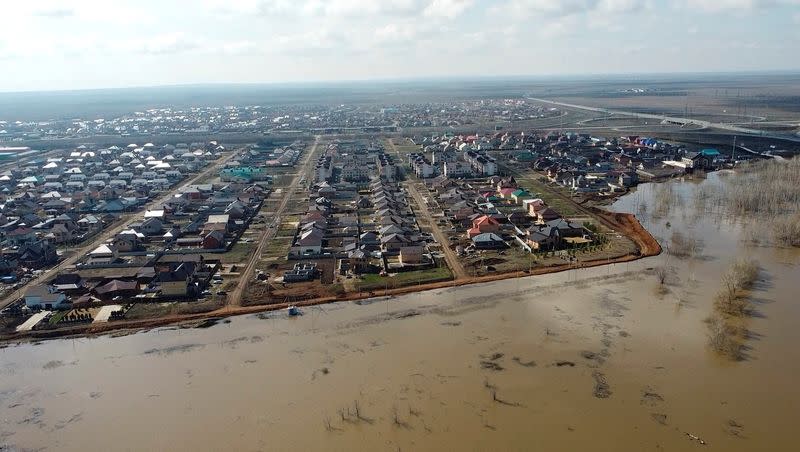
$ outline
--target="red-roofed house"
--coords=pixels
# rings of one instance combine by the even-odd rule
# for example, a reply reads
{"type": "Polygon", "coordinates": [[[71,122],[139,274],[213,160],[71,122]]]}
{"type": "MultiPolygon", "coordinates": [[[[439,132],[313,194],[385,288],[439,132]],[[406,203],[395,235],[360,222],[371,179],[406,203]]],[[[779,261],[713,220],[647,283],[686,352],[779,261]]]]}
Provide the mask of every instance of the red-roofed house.
{"type": "Polygon", "coordinates": [[[513,193],[517,190],[514,188],[503,188],[498,190],[498,194],[504,199],[511,199],[513,193]]]}
{"type": "Polygon", "coordinates": [[[467,232],[468,237],[471,238],[483,233],[494,233],[498,231],[500,227],[500,223],[495,219],[487,215],[483,215],[473,220],[472,227],[467,232]]]}

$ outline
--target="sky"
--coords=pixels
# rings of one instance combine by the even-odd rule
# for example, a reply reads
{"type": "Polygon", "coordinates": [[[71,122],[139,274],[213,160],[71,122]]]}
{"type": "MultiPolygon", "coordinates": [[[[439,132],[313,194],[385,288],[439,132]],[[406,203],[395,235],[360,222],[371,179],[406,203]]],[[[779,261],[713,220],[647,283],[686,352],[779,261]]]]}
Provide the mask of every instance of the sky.
{"type": "Polygon", "coordinates": [[[256,83],[457,77],[516,76],[783,70],[800,71],[800,0],[288,0],[26,0],[3,0],[0,5],[0,91],[31,91],[212,83],[256,83]]]}

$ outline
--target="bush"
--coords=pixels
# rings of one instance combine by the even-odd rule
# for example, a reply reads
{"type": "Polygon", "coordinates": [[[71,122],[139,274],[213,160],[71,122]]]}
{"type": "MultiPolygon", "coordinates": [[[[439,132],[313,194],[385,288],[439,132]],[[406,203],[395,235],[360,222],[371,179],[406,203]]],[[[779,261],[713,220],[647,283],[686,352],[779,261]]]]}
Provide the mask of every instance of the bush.
{"type": "Polygon", "coordinates": [[[792,247],[796,247],[800,246],[800,214],[796,213],[790,216],[780,216],[772,220],[772,233],[775,243],[781,246],[792,247]]]}
{"type": "Polygon", "coordinates": [[[733,360],[739,360],[743,359],[744,346],[741,342],[741,329],[732,326],[719,316],[710,316],[706,321],[709,331],[709,344],[713,350],[721,355],[733,360]]]}
{"type": "Polygon", "coordinates": [[[667,247],[667,252],[672,255],[681,258],[685,258],[692,257],[701,250],[701,243],[695,238],[684,234],[680,231],[674,231],[671,236],[669,245],[667,247]]]}
{"type": "Polygon", "coordinates": [[[718,311],[729,316],[742,317],[748,314],[750,307],[749,299],[740,292],[751,289],[757,279],[759,272],[759,264],[754,260],[746,258],[742,258],[736,260],[722,278],[722,287],[715,296],[714,305],[718,311]]]}
{"type": "Polygon", "coordinates": [[[759,264],[755,260],[747,258],[741,258],[736,260],[729,270],[729,274],[738,290],[744,290],[752,288],[758,277],[759,271],[759,264]]]}

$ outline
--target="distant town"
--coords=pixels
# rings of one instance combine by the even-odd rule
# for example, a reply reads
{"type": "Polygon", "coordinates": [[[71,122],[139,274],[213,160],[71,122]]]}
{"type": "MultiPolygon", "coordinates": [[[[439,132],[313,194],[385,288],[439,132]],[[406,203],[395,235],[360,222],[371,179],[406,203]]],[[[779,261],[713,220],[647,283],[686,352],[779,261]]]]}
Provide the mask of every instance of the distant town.
{"type": "Polygon", "coordinates": [[[243,106],[148,109],[113,118],[87,118],[44,121],[27,121],[0,119],[0,143],[11,143],[28,140],[47,139],[82,138],[96,136],[118,136],[122,137],[206,134],[247,133],[266,134],[278,132],[289,133],[309,133],[392,132],[402,128],[467,126],[495,121],[518,121],[559,116],[558,108],[544,106],[521,99],[487,100],[453,103],[405,104],[382,106],[341,105],[337,106],[243,106]]]}

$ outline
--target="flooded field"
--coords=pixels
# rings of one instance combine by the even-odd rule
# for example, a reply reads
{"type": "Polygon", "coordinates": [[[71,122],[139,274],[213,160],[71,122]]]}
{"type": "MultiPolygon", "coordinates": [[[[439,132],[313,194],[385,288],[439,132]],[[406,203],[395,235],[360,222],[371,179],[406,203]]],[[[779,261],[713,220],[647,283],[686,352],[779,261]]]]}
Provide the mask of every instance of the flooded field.
{"type": "Polygon", "coordinates": [[[713,175],[706,181],[670,182],[668,186],[644,185],[612,206],[615,210],[637,213],[656,237],[667,242],[676,230],[700,243],[687,257],[668,254],[629,263],[353,303],[332,304],[306,310],[304,316],[288,319],[284,313],[239,317],[202,329],[166,328],[127,336],[59,340],[0,349],[0,450],[203,450],[691,450],[704,447],[725,451],[798,450],[795,415],[800,399],[795,380],[800,373],[800,307],[797,302],[800,251],[745,244],[741,224],[734,223],[697,193],[731,175],[713,175]],[[748,337],[742,361],[732,361],[709,350],[706,323],[721,276],[734,258],[751,255],[762,265],[758,283],[750,295],[756,310],[746,321],[748,337]],[[659,283],[658,267],[668,269],[664,285],[659,283]]]}

